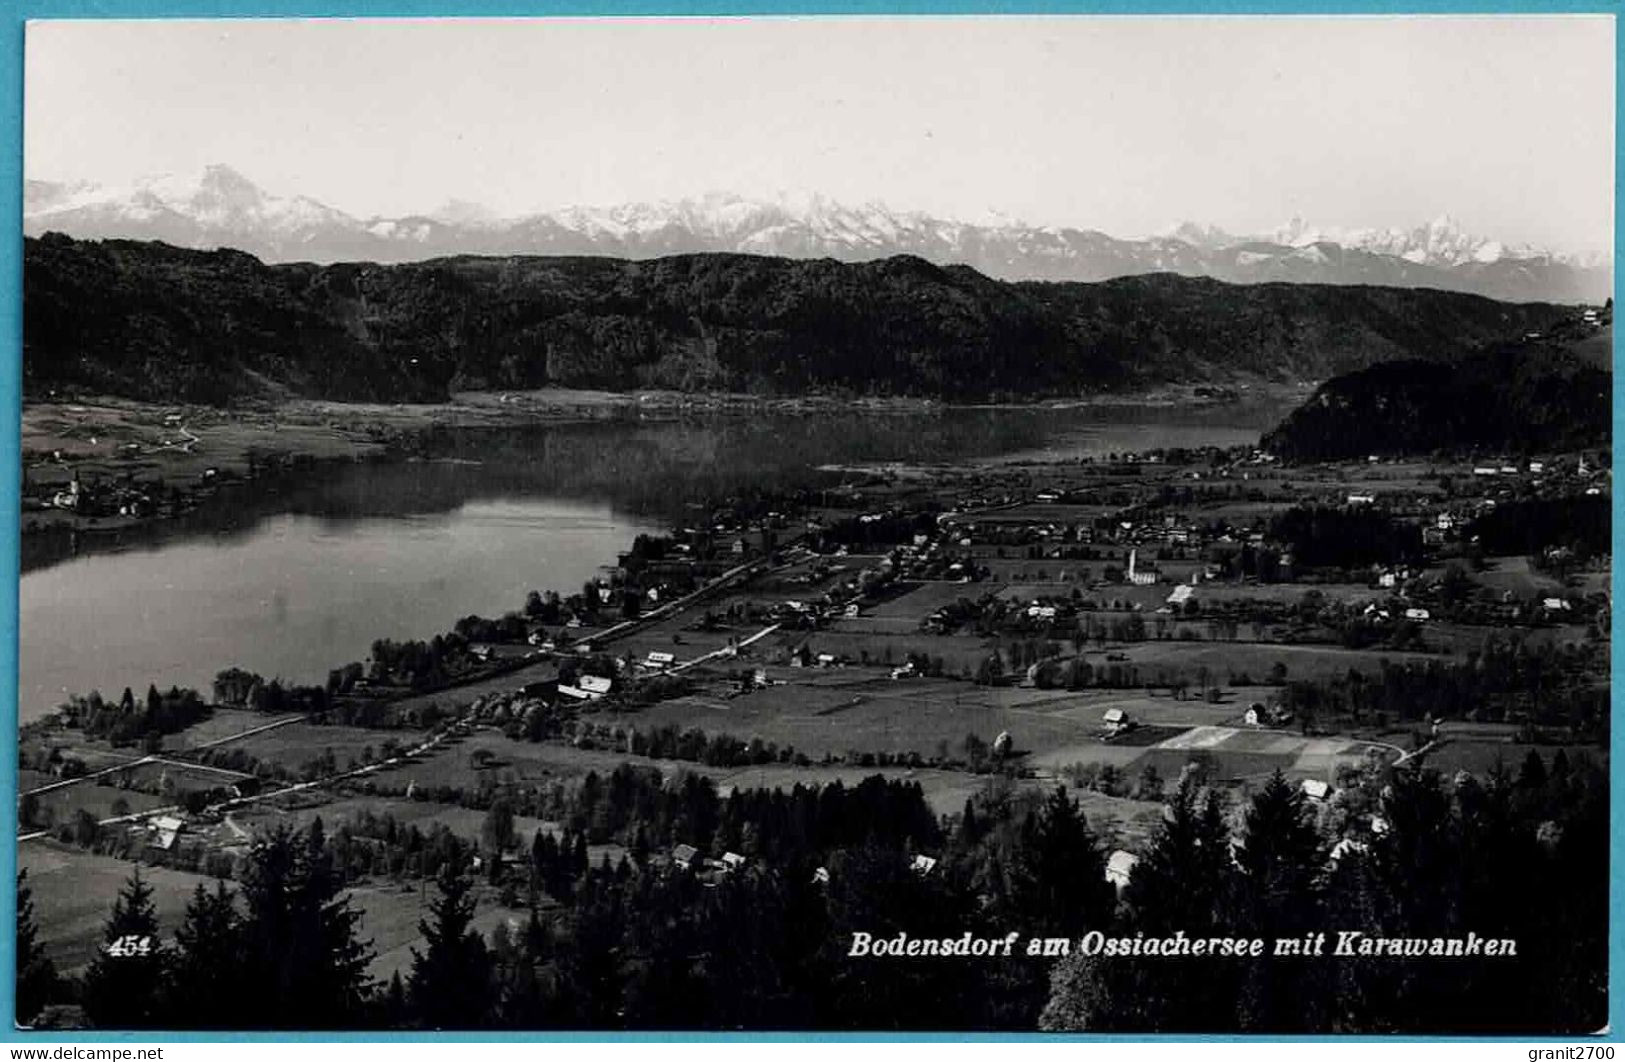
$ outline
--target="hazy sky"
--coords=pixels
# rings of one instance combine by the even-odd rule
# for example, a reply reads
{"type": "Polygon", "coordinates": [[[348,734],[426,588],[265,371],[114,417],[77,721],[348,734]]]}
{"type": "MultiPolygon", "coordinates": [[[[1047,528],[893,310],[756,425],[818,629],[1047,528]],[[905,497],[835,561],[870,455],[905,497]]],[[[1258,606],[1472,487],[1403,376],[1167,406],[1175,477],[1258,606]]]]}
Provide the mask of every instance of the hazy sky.
{"type": "Polygon", "coordinates": [[[979,220],[993,214],[1135,236],[1187,218],[1241,232],[1263,231],[1297,215],[1323,226],[1415,225],[1447,211],[1473,232],[1577,250],[1612,246],[1614,22],[1605,16],[1476,18],[1101,18],[106,22],[31,23],[27,38],[25,162],[29,177],[113,182],[227,162],[274,192],[300,192],[361,216],[426,211],[455,196],[509,212],[730,191],[755,196],[815,194],[979,220]]]}

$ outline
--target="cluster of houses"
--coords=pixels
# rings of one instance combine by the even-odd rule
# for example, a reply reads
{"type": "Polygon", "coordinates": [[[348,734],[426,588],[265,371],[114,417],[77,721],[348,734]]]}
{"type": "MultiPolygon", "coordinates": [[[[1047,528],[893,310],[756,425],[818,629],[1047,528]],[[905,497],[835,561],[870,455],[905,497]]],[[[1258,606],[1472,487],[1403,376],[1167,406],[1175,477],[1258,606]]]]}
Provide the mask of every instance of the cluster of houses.
{"type": "Polygon", "coordinates": [[[512,723],[527,723],[533,715],[563,706],[588,704],[608,696],[615,689],[616,679],[609,677],[582,673],[569,683],[556,679],[527,683],[512,690],[493,692],[479,696],[467,706],[464,718],[469,722],[487,723],[502,726],[512,723]]]}
{"type": "Polygon", "coordinates": [[[35,494],[31,503],[42,508],[63,510],[77,515],[102,517],[109,516],[140,517],[151,515],[157,507],[148,487],[132,482],[87,482],[75,474],[66,486],[53,489],[48,487],[43,494],[35,494]]]}
{"type": "Polygon", "coordinates": [[[1243,724],[1250,727],[1267,728],[1283,727],[1290,724],[1294,718],[1291,711],[1276,703],[1268,703],[1255,701],[1250,704],[1243,715],[1243,724]]]}
{"type": "MultiPolygon", "coordinates": [[[[731,851],[726,851],[717,859],[702,856],[694,846],[686,843],[679,843],[673,847],[669,855],[671,865],[694,874],[706,887],[716,887],[725,877],[744,871],[749,865],[749,858],[731,851]]],[[[912,872],[922,877],[931,875],[939,864],[939,858],[914,852],[908,856],[908,866],[912,872]]],[[[829,885],[832,876],[826,866],[815,867],[811,880],[812,884],[829,885]]]]}
{"type": "MultiPolygon", "coordinates": [[[[656,559],[639,559],[636,563],[640,570],[658,573],[667,568],[674,572],[695,563],[717,561],[725,565],[737,564],[748,559],[771,555],[785,538],[790,525],[785,513],[773,512],[752,520],[740,520],[735,514],[724,511],[713,514],[713,522],[703,526],[686,526],[676,531],[671,555],[656,559]]],[[[623,570],[630,567],[631,554],[622,554],[620,561],[623,570]]]]}
{"type": "Polygon", "coordinates": [[[703,857],[693,845],[681,843],[674,846],[670,854],[671,864],[683,870],[693,873],[708,887],[716,887],[724,877],[743,871],[748,864],[747,858],[735,852],[727,851],[718,859],[703,857]]]}

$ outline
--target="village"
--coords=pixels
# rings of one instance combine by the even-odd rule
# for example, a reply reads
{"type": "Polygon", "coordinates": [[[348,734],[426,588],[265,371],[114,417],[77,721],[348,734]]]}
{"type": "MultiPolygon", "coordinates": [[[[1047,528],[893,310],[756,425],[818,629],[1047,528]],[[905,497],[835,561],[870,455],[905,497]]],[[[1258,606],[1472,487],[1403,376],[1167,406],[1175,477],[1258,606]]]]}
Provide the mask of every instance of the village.
{"type": "MultiPolygon", "coordinates": [[[[21,735],[21,865],[31,873],[45,939],[69,971],[91,961],[102,916],[133,861],[148,864],[160,915],[172,922],[198,882],[231,878],[263,830],[318,821],[360,849],[349,884],[374,940],[377,978],[406,968],[423,900],[424,846],[443,833],[478,847],[483,865],[479,927],[515,923],[526,905],[519,863],[547,837],[591,861],[663,860],[715,882],[761,859],[750,838],[681,839],[663,851],[641,851],[579,809],[626,764],[672,787],[699,776],[727,793],[856,784],[874,774],[917,784],[937,816],[1064,785],[1109,844],[1108,881],[1124,885],[1175,781],[1193,770],[1237,805],[1278,771],[1302,791],[1347,851],[1385,828],[1380,816],[1341,798],[1364,777],[1412,762],[1452,773],[1516,769],[1529,757],[1605,758],[1607,728],[1609,456],[1591,452],[1292,466],[1247,447],[1116,454],[1105,458],[844,470],[826,489],[721,501],[663,536],[642,536],[583,588],[537,588],[505,616],[465,618],[427,642],[377,642],[368,661],[337,662],[324,686],[299,686],[228,668],[208,691],[156,691],[79,697],[21,735]],[[1451,685],[1505,657],[1538,677],[1493,689],[1451,685]]],[[[940,852],[910,852],[913,872],[931,875],[940,852]]]]}

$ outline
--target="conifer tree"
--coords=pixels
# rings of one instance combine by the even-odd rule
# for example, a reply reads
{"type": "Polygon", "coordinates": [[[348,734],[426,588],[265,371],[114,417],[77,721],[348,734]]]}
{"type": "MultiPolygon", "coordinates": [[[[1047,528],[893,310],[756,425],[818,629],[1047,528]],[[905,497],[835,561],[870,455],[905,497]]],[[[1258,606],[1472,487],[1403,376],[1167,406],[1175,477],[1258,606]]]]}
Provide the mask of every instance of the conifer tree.
{"type": "Polygon", "coordinates": [[[1324,861],[1324,845],[1309,815],[1305,795],[1277,770],[1250,802],[1245,815],[1243,833],[1235,855],[1242,877],[1242,910],[1249,927],[1287,934],[1307,929],[1313,921],[1318,884],[1324,861]]]}
{"type": "Polygon", "coordinates": [[[340,895],[341,886],[327,852],[318,839],[282,828],[256,839],[246,864],[242,891],[245,904],[243,928],[245,974],[249,983],[244,992],[247,1024],[256,1027],[344,1028],[360,1023],[371,988],[365,973],[371,958],[371,948],[358,938],[361,915],[340,895]]]}
{"type": "Polygon", "coordinates": [[[83,1000],[86,1017],[95,1027],[105,1029],[132,1029],[161,1026],[160,995],[167,958],[159,936],[159,927],[152,899],[153,888],[143,880],[138,865],[118,894],[104,928],[100,950],[84,976],[83,1000]]]}
{"type": "Polygon", "coordinates": [[[1081,811],[1062,786],[1055,789],[1037,813],[1030,815],[1023,827],[1020,861],[1013,874],[1015,906],[1029,933],[1050,937],[1078,937],[1091,928],[1103,928],[1110,921],[1115,903],[1114,890],[1105,879],[1105,858],[1081,811]]]}
{"type": "Polygon", "coordinates": [[[409,1020],[409,1013],[404,984],[397,970],[391,977],[381,997],[379,1004],[379,1020],[382,1027],[389,1029],[404,1028],[409,1020]]]}
{"type": "Polygon", "coordinates": [[[470,894],[471,882],[450,865],[443,868],[437,882],[439,895],[430,908],[430,919],[420,922],[419,928],[426,945],[424,951],[412,950],[412,967],[408,983],[408,1002],[415,1020],[424,1027],[439,1029],[468,1029],[480,1027],[488,1021],[494,1004],[493,963],[482,938],[471,927],[476,902],[470,894]]]}
{"type": "Polygon", "coordinates": [[[211,894],[198,884],[175,935],[175,949],[167,1001],[169,1024],[175,1028],[195,1027],[233,1028],[241,1025],[239,1014],[243,996],[241,980],[243,974],[241,924],[234,896],[221,882],[211,894]]]}
{"type": "Polygon", "coordinates": [[[21,1024],[28,1024],[36,1018],[58,988],[58,975],[53,963],[39,942],[31,889],[27,882],[27,869],[22,869],[17,876],[17,925],[15,959],[16,993],[16,1020],[21,1024]]]}
{"type": "Polygon", "coordinates": [[[1229,839],[1216,792],[1203,792],[1190,774],[1185,775],[1167,802],[1167,813],[1134,868],[1124,894],[1133,924],[1150,932],[1184,929],[1193,936],[1216,927],[1233,886],[1229,839]]]}
{"type": "Polygon", "coordinates": [[[522,936],[516,943],[509,961],[499,971],[500,985],[498,1023],[509,1028],[534,1029],[549,1026],[550,991],[547,974],[551,949],[548,933],[533,908],[522,936]]]}
{"type": "MultiPolygon", "coordinates": [[[[1168,801],[1165,817],[1134,868],[1124,893],[1129,928],[1155,936],[1183,932],[1192,937],[1227,933],[1234,909],[1235,876],[1229,838],[1217,793],[1200,789],[1193,772],[1186,772],[1168,801]]],[[[1128,993],[1138,1014],[1133,1027],[1159,1031],[1214,1031],[1233,1023],[1238,963],[1224,957],[1200,957],[1169,963],[1159,960],[1117,962],[1109,967],[1114,993],[1128,993]]]]}
{"type": "MultiPolygon", "coordinates": [[[[1239,867],[1238,896],[1239,933],[1265,938],[1272,950],[1276,939],[1293,938],[1325,928],[1320,912],[1320,885],[1325,866],[1324,844],[1308,812],[1306,796],[1277,770],[1250,802],[1245,814],[1243,832],[1235,858],[1239,867]]],[[[1330,1001],[1327,990],[1328,964],[1302,958],[1276,957],[1271,953],[1244,966],[1237,1022],[1248,1031],[1305,1031],[1320,1028],[1323,1009],[1330,1001]]]]}

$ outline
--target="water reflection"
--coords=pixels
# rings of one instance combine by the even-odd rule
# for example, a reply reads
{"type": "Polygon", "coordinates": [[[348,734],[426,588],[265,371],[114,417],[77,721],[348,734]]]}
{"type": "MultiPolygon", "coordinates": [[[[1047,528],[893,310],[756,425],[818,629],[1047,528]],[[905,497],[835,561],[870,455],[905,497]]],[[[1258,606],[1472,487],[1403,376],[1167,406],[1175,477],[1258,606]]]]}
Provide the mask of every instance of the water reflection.
{"type": "Polygon", "coordinates": [[[50,709],[68,692],[116,694],[126,685],[206,685],[217,669],[234,664],[300,681],[318,680],[332,666],[363,657],[376,637],[429,637],[467,613],[496,614],[519,605],[527,588],[573,590],[642,531],[658,531],[685,519],[691,505],[754,491],[828,485],[848,475],[821,466],[890,462],[953,462],[1020,455],[1083,456],[1159,445],[1239,444],[1254,441],[1273,411],[989,408],[920,414],[729,417],[704,420],[623,420],[492,430],[439,430],[424,437],[411,459],[332,465],[225,489],[179,519],[92,539],[32,535],[25,538],[20,598],[20,713],[24,721],[50,709]]]}

